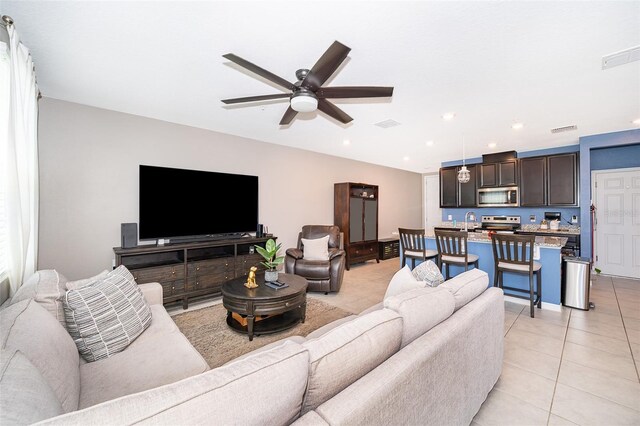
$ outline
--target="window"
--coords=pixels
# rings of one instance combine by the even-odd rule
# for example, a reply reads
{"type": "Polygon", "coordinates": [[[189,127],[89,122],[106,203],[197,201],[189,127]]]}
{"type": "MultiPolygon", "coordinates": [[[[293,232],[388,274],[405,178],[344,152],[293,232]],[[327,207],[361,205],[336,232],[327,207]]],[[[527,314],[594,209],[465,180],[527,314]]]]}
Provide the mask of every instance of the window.
{"type": "Polygon", "coordinates": [[[7,214],[6,204],[5,188],[0,184],[0,282],[7,278],[8,260],[8,229],[6,213],[7,214]]]}

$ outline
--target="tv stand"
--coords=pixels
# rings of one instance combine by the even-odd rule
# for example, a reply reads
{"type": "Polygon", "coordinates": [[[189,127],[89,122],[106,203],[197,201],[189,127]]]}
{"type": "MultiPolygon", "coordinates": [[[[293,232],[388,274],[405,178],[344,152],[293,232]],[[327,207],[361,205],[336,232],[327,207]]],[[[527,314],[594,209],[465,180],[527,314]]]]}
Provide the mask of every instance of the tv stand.
{"type": "Polygon", "coordinates": [[[186,309],[190,298],[220,295],[222,284],[227,281],[247,275],[250,267],[255,266],[262,272],[265,268],[260,263],[263,259],[257,252],[251,253],[249,248],[255,245],[264,247],[268,238],[242,237],[242,234],[235,234],[232,238],[227,235],[224,239],[178,243],[174,241],[164,246],[140,246],[132,248],[113,247],[116,258],[116,266],[124,265],[130,270],[138,284],[153,282],[159,282],[163,288],[163,303],[167,304],[182,301],[183,308],[186,309]]]}

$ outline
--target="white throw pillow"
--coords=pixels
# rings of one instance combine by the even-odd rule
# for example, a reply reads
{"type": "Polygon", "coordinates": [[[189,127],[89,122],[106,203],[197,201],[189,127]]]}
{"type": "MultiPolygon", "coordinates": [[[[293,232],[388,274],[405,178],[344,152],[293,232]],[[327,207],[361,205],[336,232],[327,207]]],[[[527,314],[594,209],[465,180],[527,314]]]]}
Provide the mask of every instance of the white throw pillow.
{"type": "Polygon", "coordinates": [[[133,277],[126,267],[122,266],[108,273],[104,278],[74,290],[68,290],[64,298],[64,310],[68,330],[83,358],[89,362],[109,357],[123,350],[139,336],[151,323],[151,311],[133,277]]]}
{"type": "Polygon", "coordinates": [[[63,327],[66,327],[62,300],[66,291],[66,285],[67,279],[55,270],[39,270],[26,280],[10,300],[10,304],[14,304],[28,299],[32,299],[43,307],[55,317],[60,322],[63,327]]]}
{"type": "Polygon", "coordinates": [[[384,297],[384,299],[400,294],[404,292],[418,288],[423,288],[427,285],[425,282],[416,280],[409,267],[405,265],[402,269],[395,273],[390,282],[384,297]]]}
{"type": "Polygon", "coordinates": [[[428,260],[421,263],[413,269],[412,273],[417,280],[425,281],[428,286],[432,287],[436,287],[445,281],[443,276],[440,270],[434,262],[430,260],[428,260]]]}
{"type": "Polygon", "coordinates": [[[309,260],[329,260],[328,245],[329,235],[321,238],[315,239],[301,239],[304,250],[304,259],[309,260]]]}

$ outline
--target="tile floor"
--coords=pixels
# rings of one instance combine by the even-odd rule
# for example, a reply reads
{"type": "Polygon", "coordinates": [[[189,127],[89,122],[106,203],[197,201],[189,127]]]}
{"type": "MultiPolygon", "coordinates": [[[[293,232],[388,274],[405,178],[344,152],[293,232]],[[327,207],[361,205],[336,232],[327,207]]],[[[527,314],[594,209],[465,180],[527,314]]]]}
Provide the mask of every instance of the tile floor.
{"type": "MultiPolygon", "coordinates": [[[[590,299],[597,307],[589,311],[564,308],[559,312],[536,310],[536,318],[529,318],[527,306],[505,302],[505,356],[502,375],[473,421],[474,425],[640,425],[640,280],[633,280],[594,275],[590,299]]],[[[388,282],[400,266],[397,258],[378,263],[370,262],[354,266],[346,272],[341,291],[336,294],[309,294],[352,312],[357,313],[382,300],[388,282]]]]}

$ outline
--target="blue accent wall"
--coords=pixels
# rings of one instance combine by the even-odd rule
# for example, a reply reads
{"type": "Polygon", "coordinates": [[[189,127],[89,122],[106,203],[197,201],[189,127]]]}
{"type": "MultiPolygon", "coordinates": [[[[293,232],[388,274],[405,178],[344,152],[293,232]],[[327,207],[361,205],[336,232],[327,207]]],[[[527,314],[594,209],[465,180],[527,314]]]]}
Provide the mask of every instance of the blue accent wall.
{"type": "Polygon", "coordinates": [[[636,144],[606,148],[591,149],[591,157],[590,161],[591,171],[598,170],[603,170],[615,168],[621,168],[640,167],[640,143],[636,144]]]}
{"type": "Polygon", "coordinates": [[[521,216],[521,224],[530,224],[529,218],[531,214],[536,215],[536,222],[538,225],[544,217],[544,212],[550,211],[557,212],[561,212],[563,220],[562,224],[568,224],[573,214],[579,217],[580,211],[579,207],[573,208],[541,207],[537,208],[531,207],[485,207],[481,208],[475,207],[469,208],[446,208],[442,209],[443,215],[443,221],[448,221],[448,215],[451,214],[453,219],[459,222],[464,222],[464,216],[467,211],[472,211],[476,214],[478,223],[481,215],[516,215],[521,216]]]}
{"type": "Polygon", "coordinates": [[[590,210],[591,200],[591,184],[592,156],[595,156],[594,162],[595,170],[611,169],[632,167],[629,163],[630,159],[621,158],[619,153],[626,151],[618,149],[623,147],[636,153],[634,146],[640,144],[640,130],[635,129],[624,131],[581,137],[579,141],[580,149],[580,201],[581,243],[581,256],[591,258],[592,241],[591,236],[591,214],[590,210]],[[609,153],[617,153],[609,157],[609,153]]]}

